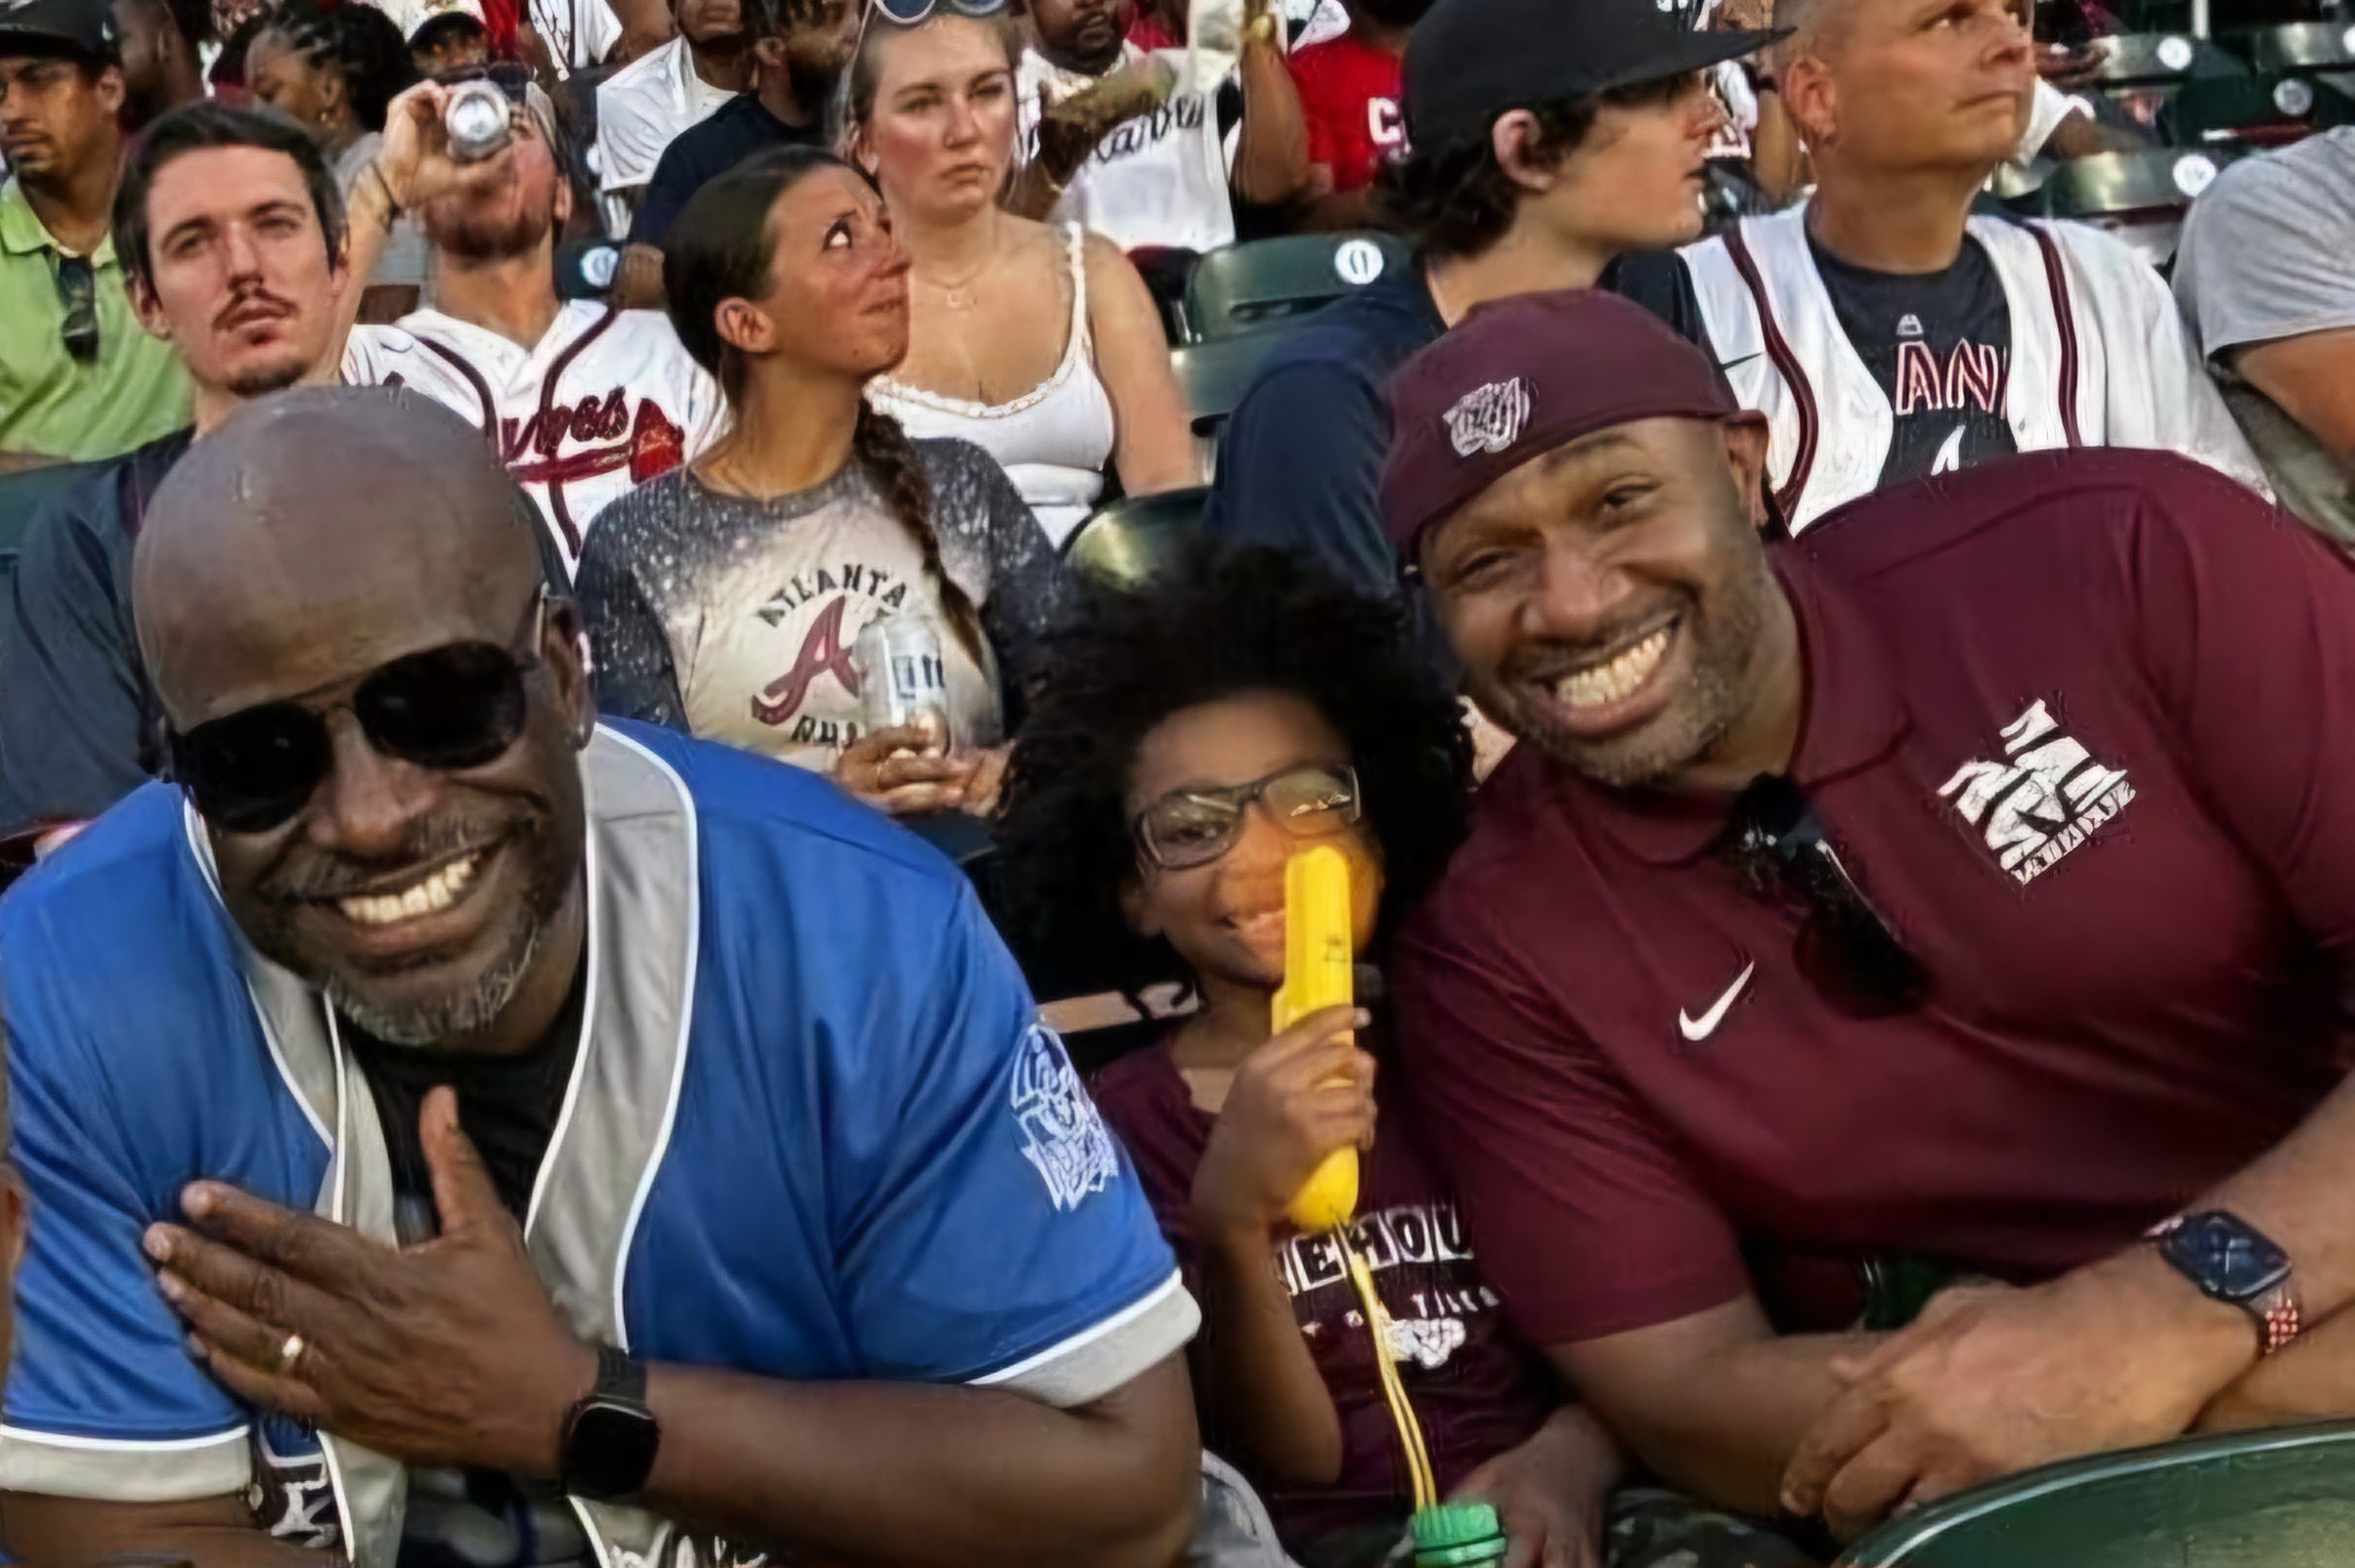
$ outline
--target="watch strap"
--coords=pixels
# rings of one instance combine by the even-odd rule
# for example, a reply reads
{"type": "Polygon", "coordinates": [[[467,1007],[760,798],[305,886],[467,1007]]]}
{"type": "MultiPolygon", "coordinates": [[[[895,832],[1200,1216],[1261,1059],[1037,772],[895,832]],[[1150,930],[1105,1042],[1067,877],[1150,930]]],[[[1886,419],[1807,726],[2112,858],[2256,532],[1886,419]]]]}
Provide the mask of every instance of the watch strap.
{"type": "MultiPolygon", "coordinates": [[[[598,1472],[597,1457],[583,1453],[585,1416],[593,1411],[610,1415],[618,1411],[656,1431],[655,1419],[646,1402],[647,1374],[644,1366],[613,1345],[599,1345],[597,1376],[591,1391],[576,1402],[567,1415],[560,1457],[559,1489],[566,1494],[599,1497],[628,1495],[644,1482],[643,1473],[621,1480],[616,1486],[592,1487],[586,1484],[586,1478],[598,1472]]],[[[645,1450],[645,1464],[652,1464],[652,1446],[645,1450]]]]}
{"type": "MultiPolygon", "coordinates": [[[[2231,1302],[2248,1314],[2258,1327],[2260,1358],[2276,1353],[2297,1338],[2304,1328],[2300,1298],[2293,1275],[2272,1288],[2246,1301],[2231,1302]]],[[[2142,1235],[2145,1241],[2161,1242],[2185,1227],[2192,1214],[2184,1211],[2154,1225],[2142,1235]]],[[[2205,1284],[2194,1278],[2193,1283],[2213,1299],[2225,1299],[2212,1294],[2205,1284]]],[[[2169,1256],[2162,1247],[2161,1257],[2169,1256]]]]}
{"type": "Polygon", "coordinates": [[[596,1382],[589,1397],[645,1408],[647,1376],[643,1366],[619,1348],[601,1344],[598,1348],[598,1369],[596,1382]]]}

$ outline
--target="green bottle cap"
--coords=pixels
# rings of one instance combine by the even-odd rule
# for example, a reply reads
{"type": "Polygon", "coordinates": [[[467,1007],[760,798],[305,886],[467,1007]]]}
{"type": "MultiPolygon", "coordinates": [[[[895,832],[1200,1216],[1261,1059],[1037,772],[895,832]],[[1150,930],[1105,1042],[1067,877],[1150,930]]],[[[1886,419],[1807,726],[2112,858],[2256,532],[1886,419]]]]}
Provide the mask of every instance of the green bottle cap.
{"type": "Polygon", "coordinates": [[[1412,1523],[1417,1568],[1467,1568],[1502,1561],[1507,1546],[1496,1510],[1485,1503],[1441,1503],[1416,1511],[1412,1523]]]}

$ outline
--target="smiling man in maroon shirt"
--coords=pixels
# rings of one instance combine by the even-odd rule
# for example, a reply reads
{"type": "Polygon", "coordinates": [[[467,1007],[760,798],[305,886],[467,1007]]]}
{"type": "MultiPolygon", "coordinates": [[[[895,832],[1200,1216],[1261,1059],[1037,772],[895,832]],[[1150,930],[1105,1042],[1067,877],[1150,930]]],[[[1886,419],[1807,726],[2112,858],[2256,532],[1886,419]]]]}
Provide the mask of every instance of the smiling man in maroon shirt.
{"type": "Polygon", "coordinates": [[[1662,1475],[1728,1505],[1821,1516],[1841,1531],[1994,1473],[2215,1425],[2355,1414],[2355,1092],[2341,1089],[2339,981],[2355,929],[2355,574],[2283,514],[2195,463],[2156,454],[2053,453],[1922,481],[1862,499],[1788,545],[1762,543],[1764,424],[1737,410],[1707,363],[1635,308],[1598,294],[1550,294],[1486,307],[1406,367],[1391,391],[1398,436],[1383,486],[1386,526],[1427,584],[1476,699],[1522,741],[1478,799],[1473,836],[1399,949],[1396,984],[1409,1081],[1509,1313],[1662,1475]],[[1930,1275],[1968,1279],[1893,1335],[1863,1331],[1864,1288],[1930,1275]]]}

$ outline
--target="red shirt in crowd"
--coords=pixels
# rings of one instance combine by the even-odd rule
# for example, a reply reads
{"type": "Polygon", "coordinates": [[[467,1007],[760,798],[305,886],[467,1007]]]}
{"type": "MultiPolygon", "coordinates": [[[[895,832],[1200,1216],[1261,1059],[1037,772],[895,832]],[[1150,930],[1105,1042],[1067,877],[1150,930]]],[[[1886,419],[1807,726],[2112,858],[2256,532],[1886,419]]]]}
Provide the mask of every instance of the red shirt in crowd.
{"type": "MultiPolygon", "coordinates": [[[[1438,1484],[1447,1492],[1483,1461],[1530,1437],[1556,1403],[1547,1370],[1508,1329],[1474,1263],[1457,1210],[1413,1140],[1409,1125],[1385,1104],[1378,1113],[1376,1146],[1362,1163],[1360,1207],[1350,1234],[1398,1330],[1401,1379],[1420,1418],[1438,1484]]],[[[1342,1422],[1344,1459],[1340,1480],[1330,1488],[1268,1490],[1264,1498],[1287,1546],[1405,1515],[1412,1499],[1395,1429],[1379,1387],[1372,1341],[1337,1246],[1328,1238],[1291,1236],[1280,1243],[1279,1265],[1305,1338],[1342,1422]]],[[[1134,1050],[1105,1068],[1092,1086],[1096,1103],[1131,1155],[1146,1194],[1190,1281],[1197,1277],[1190,1191],[1215,1118],[1194,1104],[1187,1084],[1162,1048],[1134,1050]]]]}
{"type": "Polygon", "coordinates": [[[1793,965],[1798,913],[1743,893],[1713,849],[1725,805],[1606,791],[1520,747],[1477,797],[1473,836],[1402,941],[1394,966],[1406,1087],[1510,1316],[1536,1344],[1574,1342],[1693,1315],[1758,1286],[1786,1328],[1832,1328],[1854,1312],[1853,1268],[1866,1256],[1924,1255],[2018,1282],[2055,1275],[2114,1250],[2280,1142],[2340,1080],[2338,972],[2355,937],[2355,572],[2295,521],[2201,465],[2161,454],[2048,453],[1907,484],[1851,503],[1773,557],[1799,619],[1807,675],[1803,723],[1792,769],[1851,874],[1933,979],[1929,1004],[1911,1015],[1860,1023],[1829,1008],[1793,965]]]}
{"type": "Polygon", "coordinates": [[[1382,165],[1405,152],[1407,143],[1401,108],[1403,58],[1368,44],[1353,31],[1298,52],[1289,65],[1300,98],[1307,130],[1309,162],[1330,167],[1335,192],[1352,192],[1370,185],[1382,165]]]}

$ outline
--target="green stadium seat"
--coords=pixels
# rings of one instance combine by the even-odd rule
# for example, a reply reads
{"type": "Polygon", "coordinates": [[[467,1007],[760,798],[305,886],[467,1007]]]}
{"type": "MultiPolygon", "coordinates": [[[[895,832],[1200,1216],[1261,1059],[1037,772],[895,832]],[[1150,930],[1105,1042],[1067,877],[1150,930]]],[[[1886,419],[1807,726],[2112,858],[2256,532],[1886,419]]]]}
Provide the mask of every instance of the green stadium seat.
{"type": "Polygon", "coordinates": [[[2342,21],[2293,23],[2263,29],[2248,35],[2246,42],[2257,72],[2275,75],[2355,70],[2355,24],[2342,21]]]}
{"type": "Polygon", "coordinates": [[[1285,332],[1273,329],[1251,334],[1185,345],[1171,350],[1172,366],[1197,437],[1212,438],[1249,387],[1267,354],[1287,337],[1285,332]]]}
{"type": "Polygon", "coordinates": [[[2104,58],[2091,74],[2091,84],[2104,88],[2143,84],[2168,84],[2190,79],[2247,74],[2246,65],[2215,43],[2179,32],[2120,33],[2108,40],[2104,58]]]}
{"type": "Polygon", "coordinates": [[[1251,332],[1309,314],[1409,263],[1412,254],[1403,240],[1382,233],[1352,233],[1288,237],[1244,242],[1205,252],[1197,263],[1187,283],[1185,314],[1192,340],[1215,340],[1251,332]]]}
{"type": "Polygon", "coordinates": [[[1853,1546],[1836,1568],[2340,1568],[2355,1561],[2355,1421],[2197,1439],[2045,1467],[1955,1496],[1894,1520],[1853,1546]]]}
{"type": "Polygon", "coordinates": [[[1106,505],[1081,524],[1064,544],[1065,561],[1080,576],[1113,587],[1135,588],[1149,582],[1200,534],[1209,491],[1204,486],[1134,498],[1125,498],[1106,505]]]}

